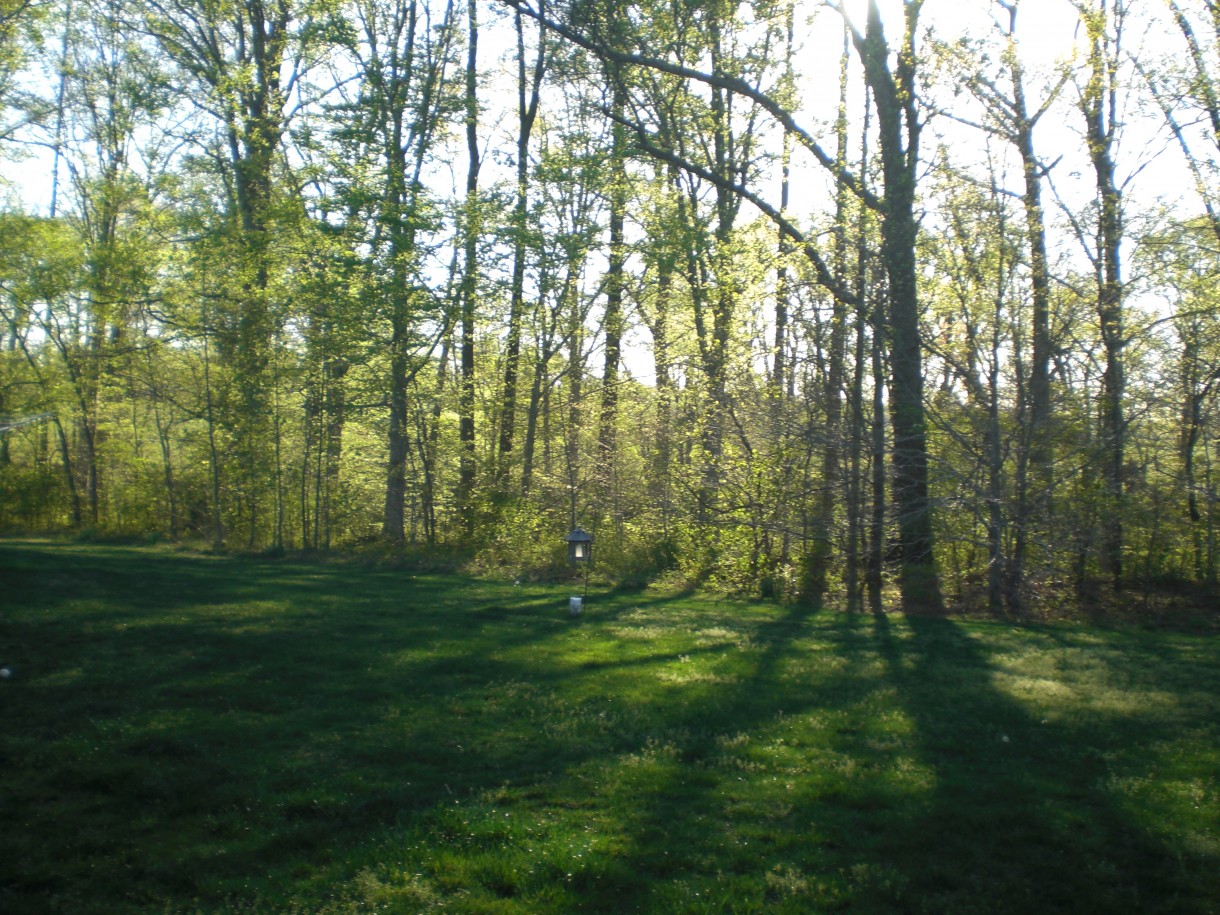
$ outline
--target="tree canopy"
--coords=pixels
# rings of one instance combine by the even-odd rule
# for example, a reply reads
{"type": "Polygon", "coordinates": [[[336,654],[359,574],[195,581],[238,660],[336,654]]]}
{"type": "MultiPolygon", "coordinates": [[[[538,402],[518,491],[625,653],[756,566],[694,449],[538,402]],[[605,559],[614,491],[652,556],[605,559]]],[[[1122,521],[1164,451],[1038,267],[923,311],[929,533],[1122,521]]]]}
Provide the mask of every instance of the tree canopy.
{"type": "Polygon", "coordinates": [[[959,11],[915,0],[608,3],[603,0],[136,0],[0,2],[0,155],[5,159],[0,274],[0,530],[171,538],[245,550],[384,548],[538,576],[562,573],[567,530],[590,529],[600,572],[619,581],[671,577],[765,597],[936,612],[961,602],[1021,614],[1072,596],[1174,584],[1214,589],[1218,573],[1220,316],[1214,297],[1220,222],[1214,190],[1220,162],[1220,18],[1205,0],[996,0],[959,11]]]}

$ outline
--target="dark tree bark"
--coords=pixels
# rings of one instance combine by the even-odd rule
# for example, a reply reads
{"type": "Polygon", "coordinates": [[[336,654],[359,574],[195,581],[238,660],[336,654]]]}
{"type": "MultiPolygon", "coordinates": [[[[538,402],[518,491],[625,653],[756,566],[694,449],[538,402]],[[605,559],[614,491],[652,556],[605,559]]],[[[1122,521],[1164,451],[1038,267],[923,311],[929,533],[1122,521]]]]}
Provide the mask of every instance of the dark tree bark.
{"type": "Polygon", "coordinates": [[[507,339],[505,345],[497,476],[500,487],[507,485],[508,463],[514,447],[522,325],[525,308],[524,293],[527,253],[527,228],[530,138],[540,103],[540,90],[545,71],[546,42],[544,30],[539,30],[538,45],[532,71],[528,73],[525,51],[523,14],[518,10],[515,15],[518,71],[518,130],[516,154],[516,195],[513,214],[513,262],[507,339]]]}
{"type": "Polygon", "coordinates": [[[920,124],[917,106],[915,36],[921,2],[907,2],[904,41],[898,53],[896,67],[891,71],[889,46],[875,0],[870,0],[866,30],[852,35],[876,109],[884,190],[882,213],[882,258],[888,281],[887,322],[891,378],[890,387],[890,417],[892,432],[893,497],[898,526],[901,557],[901,590],[905,609],[917,612],[938,612],[942,606],[933,550],[934,540],[928,484],[927,436],[923,397],[923,367],[915,252],[918,232],[915,203],[920,124]]]}
{"type": "Polygon", "coordinates": [[[384,244],[390,269],[385,296],[389,311],[390,330],[389,425],[387,440],[387,468],[381,537],[398,544],[406,539],[407,464],[411,451],[410,384],[419,367],[412,367],[418,343],[418,326],[423,308],[415,269],[417,237],[424,190],[420,179],[440,121],[442,101],[441,75],[448,58],[452,23],[450,9],[439,27],[439,42],[434,45],[421,33],[417,4],[396,5],[383,24],[375,7],[365,17],[368,44],[376,50],[369,64],[369,91],[366,103],[371,110],[379,167],[385,171],[385,191],[379,203],[378,243],[384,244]],[[387,35],[377,34],[380,23],[387,35]]]}
{"type": "MultiPolygon", "coordinates": [[[[835,512],[838,507],[842,481],[843,397],[846,351],[847,305],[839,296],[833,296],[830,334],[826,364],[825,383],[822,394],[825,416],[819,504],[816,511],[806,564],[806,599],[812,604],[821,605],[829,585],[829,577],[834,557],[835,512]]],[[[838,288],[849,287],[848,240],[850,190],[841,183],[837,186],[833,259],[833,266],[838,288]]],[[[846,171],[848,156],[848,123],[847,119],[849,36],[845,29],[840,69],[839,105],[835,128],[837,143],[836,159],[846,171]]]]}
{"type": "Polygon", "coordinates": [[[468,50],[465,81],[465,119],[468,161],[465,210],[464,265],[460,293],[461,327],[459,418],[460,457],[457,502],[467,537],[473,536],[475,528],[473,497],[476,478],[475,375],[475,339],[478,280],[477,250],[481,224],[479,195],[480,153],[478,142],[477,54],[479,33],[478,29],[477,0],[468,0],[468,50]]]}
{"type": "MultiPolygon", "coordinates": [[[[1117,128],[1117,92],[1115,62],[1118,54],[1117,37],[1111,34],[1111,16],[1107,0],[1102,0],[1097,8],[1082,11],[1089,42],[1088,79],[1081,96],[1081,110],[1084,115],[1089,156],[1095,173],[1098,203],[1097,249],[1094,261],[1097,286],[1097,311],[1105,357],[1100,410],[1105,495],[1102,510],[1102,566],[1116,589],[1123,585],[1124,519],[1125,500],[1124,485],[1125,420],[1124,415],[1125,372],[1125,338],[1123,308],[1124,287],[1121,272],[1122,213],[1120,192],[1116,182],[1113,152],[1117,128]]],[[[1122,0],[1118,0],[1113,12],[1119,35],[1124,11],[1122,0]]]]}
{"type": "Polygon", "coordinates": [[[625,92],[615,73],[610,73],[613,83],[612,114],[617,117],[611,125],[612,137],[609,168],[609,242],[604,321],[604,361],[598,435],[598,464],[604,474],[602,499],[605,506],[613,508],[614,502],[620,372],[623,336],[625,329],[624,305],[626,249],[625,233],[627,204],[626,141],[625,129],[621,122],[625,104],[625,92]]]}

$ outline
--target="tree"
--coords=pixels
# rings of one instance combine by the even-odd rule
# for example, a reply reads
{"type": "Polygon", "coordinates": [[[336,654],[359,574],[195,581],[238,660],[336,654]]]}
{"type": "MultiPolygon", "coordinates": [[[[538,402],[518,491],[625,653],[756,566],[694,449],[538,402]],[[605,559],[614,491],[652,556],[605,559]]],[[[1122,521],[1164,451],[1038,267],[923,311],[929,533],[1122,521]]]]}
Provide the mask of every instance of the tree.
{"type": "Polygon", "coordinates": [[[976,540],[974,529],[981,529],[986,549],[987,606],[990,613],[1000,613],[1005,609],[1012,557],[1007,530],[1020,515],[1021,506],[1010,507],[1008,489],[1009,469],[1004,455],[1011,450],[1011,418],[1018,412],[1011,393],[1020,389],[1019,379],[1009,379],[1004,350],[1015,349],[1017,234],[1010,227],[1009,203],[1000,186],[996,165],[992,159],[989,186],[980,187],[944,166],[936,208],[945,225],[925,239],[924,248],[933,278],[928,283],[931,306],[939,331],[929,346],[944,372],[934,408],[940,440],[937,452],[943,476],[952,481],[950,499],[954,507],[951,536],[971,547],[976,540]]]}
{"type": "MultiPolygon", "coordinates": [[[[1,318],[5,321],[10,350],[19,350],[27,365],[38,397],[27,400],[29,412],[46,414],[56,432],[71,529],[80,529],[85,518],[79,476],[67,427],[77,424],[90,405],[83,401],[82,364],[83,324],[78,306],[84,282],[85,257],[78,237],[62,221],[24,216],[5,216],[2,221],[4,248],[0,255],[0,289],[3,293],[1,318]],[[46,341],[46,347],[39,345],[39,337],[46,341]]],[[[5,360],[10,367],[14,360],[5,360]]]]}
{"type": "Polygon", "coordinates": [[[45,13],[43,5],[30,0],[0,0],[0,143],[11,139],[33,113],[16,104],[22,100],[16,77],[25,65],[27,53],[26,41],[33,27],[45,13]]]}
{"type": "MultiPolygon", "coordinates": [[[[711,110],[727,112],[728,97],[744,97],[772,116],[813,154],[816,160],[881,214],[882,256],[887,275],[893,440],[892,454],[895,504],[902,558],[901,579],[904,602],[911,610],[937,610],[940,606],[928,489],[927,449],[915,250],[917,231],[915,208],[920,122],[918,107],[916,38],[922,1],[908,0],[903,5],[903,41],[897,52],[895,69],[890,64],[891,50],[877,3],[870,0],[863,32],[852,23],[843,9],[877,112],[884,193],[880,200],[863,189],[861,182],[796,123],[790,111],[733,69],[734,64],[710,51],[710,71],[657,54],[632,50],[581,8],[566,23],[550,19],[518,0],[503,1],[538,19],[569,40],[619,66],[643,67],[706,86],[711,95],[711,110]]],[[[694,162],[637,123],[636,142],[647,153],[672,162],[713,185],[721,196],[716,210],[723,218],[747,199],[780,225],[811,259],[817,279],[850,303],[855,299],[837,283],[824,258],[799,229],[748,187],[749,173],[724,155],[728,150],[723,134],[712,146],[712,159],[705,164],[694,162]],[[732,161],[738,168],[724,168],[732,161]]],[[[725,341],[718,331],[706,338],[705,363],[713,370],[718,363],[717,353],[725,341]]],[[[646,43],[645,36],[630,36],[646,43]]]]}
{"type": "Polygon", "coordinates": [[[288,123],[287,101],[297,87],[314,41],[324,34],[316,25],[329,12],[325,0],[231,0],[218,4],[178,0],[146,0],[140,10],[140,25],[178,69],[183,96],[193,99],[219,125],[220,146],[212,151],[226,185],[225,208],[236,257],[234,281],[234,312],[228,319],[222,351],[232,366],[237,383],[237,403],[225,405],[226,421],[233,426],[249,546],[259,539],[273,458],[266,446],[274,437],[270,424],[272,343],[278,331],[276,308],[272,298],[272,275],[277,265],[273,253],[277,154],[288,123]]]}
{"type": "Polygon", "coordinates": [[[501,485],[505,484],[508,471],[507,461],[514,448],[518,380],[522,330],[525,308],[525,286],[528,245],[527,219],[529,203],[530,141],[540,105],[540,92],[546,69],[547,44],[545,31],[540,28],[532,66],[527,64],[523,15],[518,10],[514,17],[517,45],[517,118],[518,128],[515,165],[516,171],[515,197],[512,221],[513,239],[513,258],[508,329],[504,358],[504,370],[501,403],[498,473],[501,485]]]}
{"type": "Polygon", "coordinates": [[[1162,320],[1173,328],[1175,355],[1174,388],[1177,451],[1180,462],[1180,484],[1174,490],[1187,522],[1191,573],[1195,579],[1214,584],[1217,577],[1215,494],[1208,478],[1209,466],[1207,440],[1214,427],[1220,383],[1220,328],[1214,294],[1215,278],[1220,272],[1210,214],[1204,214],[1153,238],[1141,255],[1144,267],[1155,275],[1166,293],[1169,315],[1162,320]]]}
{"type": "Polygon", "coordinates": [[[111,0],[82,3],[64,26],[68,41],[59,101],[67,117],[66,130],[56,137],[56,151],[69,167],[71,196],[64,217],[81,234],[87,257],[86,335],[75,358],[77,367],[72,376],[79,382],[81,467],[85,476],[89,523],[98,525],[101,493],[100,420],[105,406],[103,392],[107,374],[115,372],[137,344],[130,330],[148,297],[157,256],[150,235],[155,220],[149,189],[163,165],[155,141],[137,152],[137,134],[157,137],[156,125],[168,102],[163,89],[165,79],[148,47],[122,28],[119,5],[111,0]],[[153,174],[137,175],[131,160],[141,151],[153,174]]]}
{"type": "Polygon", "coordinates": [[[447,72],[455,63],[458,12],[451,1],[441,8],[435,23],[428,4],[403,0],[363,0],[357,6],[359,30],[350,51],[361,77],[357,94],[336,107],[331,119],[340,156],[325,163],[340,179],[333,197],[355,235],[354,247],[368,246],[366,307],[388,323],[388,379],[387,466],[380,536],[393,543],[404,542],[412,422],[410,402],[411,385],[444,334],[425,333],[422,325],[438,316],[438,301],[425,276],[435,201],[425,182],[425,172],[435,152],[443,122],[459,103],[447,72]]]}
{"type": "Polygon", "coordinates": [[[1161,66],[1135,57],[1135,65],[1143,77],[1190,171],[1196,191],[1207,215],[1212,234],[1220,241],[1220,200],[1216,193],[1216,171],[1220,163],[1220,8],[1210,0],[1197,3],[1190,0],[1166,0],[1173,23],[1184,44],[1185,58],[1171,57],[1161,66]]]}
{"type": "Polygon", "coordinates": [[[890,49],[876,1],[870,0],[864,32],[852,28],[853,42],[860,57],[876,111],[884,195],[881,205],[882,258],[888,281],[888,334],[891,377],[891,402],[893,489],[901,549],[901,584],[904,604],[912,610],[938,610],[941,600],[933,550],[934,538],[928,488],[927,430],[924,409],[922,343],[920,337],[916,250],[918,227],[915,206],[921,120],[918,103],[916,35],[923,0],[907,0],[904,4],[904,33],[893,70],[890,65],[890,49]]]}
{"type": "Polygon", "coordinates": [[[479,197],[479,178],[481,167],[481,154],[479,146],[479,102],[477,93],[478,77],[478,41],[479,33],[477,0],[468,0],[467,62],[465,72],[465,125],[467,156],[467,170],[463,216],[464,257],[460,297],[461,356],[460,361],[460,424],[461,456],[457,499],[458,509],[463,518],[468,539],[475,533],[475,507],[473,502],[477,463],[476,449],[475,340],[479,277],[477,254],[482,221],[482,208],[479,197]]]}
{"type": "Polygon", "coordinates": [[[992,58],[964,42],[947,47],[950,71],[946,76],[956,84],[966,72],[965,84],[982,105],[987,118],[977,127],[1010,143],[1019,156],[1022,178],[1021,200],[1023,207],[1031,304],[1030,331],[1030,352],[1020,408],[1023,429],[1015,473],[1016,507],[1013,519],[1013,545],[1007,564],[1004,588],[1007,604],[1014,609],[1021,607],[1031,530],[1035,518],[1046,514],[1053,485],[1053,433],[1051,427],[1051,280],[1047,250],[1047,227],[1042,186],[1047,167],[1036,151],[1034,132],[1061,93],[1066,77],[1059,77],[1031,112],[1027,75],[1017,34],[1019,0],[996,0],[1002,14],[996,24],[1002,43],[999,58],[999,73],[988,72],[978,63],[992,58]]]}
{"type": "Polygon", "coordinates": [[[1085,121],[1089,158],[1095,172],[1097,196],[1096,246],[1092,256],[1097,290],[1097,312],[1105,357],[1100,413],[1106,500],[1102,510],[1103,524],[1102,564],[1116,588],[1122,587],[1124,538],[1123,527],[1126,422],[1124,416],[1125,369],[1124,358],[1125,337],[1123,307],[1124,287],[1121,264],[1123,232],[1121,195],[1115,175],[1114,149],[1120,127],[1117,110],[1120,91],[1118,72],[1126,8],[1124,0],[1099,0],[1096,6],[1079,6],[1088,44],[1086,81],[1080,89],[1079,107],[1085,121]]]}

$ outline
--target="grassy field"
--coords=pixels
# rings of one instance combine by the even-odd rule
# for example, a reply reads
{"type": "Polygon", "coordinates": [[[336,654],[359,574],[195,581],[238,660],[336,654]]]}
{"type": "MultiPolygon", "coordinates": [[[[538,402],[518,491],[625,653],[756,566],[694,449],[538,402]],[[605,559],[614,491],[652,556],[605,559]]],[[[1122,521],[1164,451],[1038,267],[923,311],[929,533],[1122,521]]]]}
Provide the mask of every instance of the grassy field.
{"type": "Polygon", "coordinates": [[[0,542],[0,655],[14,673],[0,682],[0,912],[637,912],[1220,913],[1220,657],[1214,637],[843,615],[646,592],[593,594],[582,619],[567,618],[565,589],[352,567],[212,558],[141,549],[0,542]]]}

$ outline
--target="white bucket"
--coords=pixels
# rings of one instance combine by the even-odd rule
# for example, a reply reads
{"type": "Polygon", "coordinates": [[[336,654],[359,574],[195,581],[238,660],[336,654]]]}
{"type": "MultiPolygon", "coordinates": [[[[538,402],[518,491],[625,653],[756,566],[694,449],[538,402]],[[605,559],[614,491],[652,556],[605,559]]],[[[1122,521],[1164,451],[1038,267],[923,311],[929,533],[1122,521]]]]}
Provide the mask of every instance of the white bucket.
{"type": "Polygon", "coordinates": [[[583,598],[581,597],[574,596],[569,598],[569,611],[571,616],[574,617],[580,616],[582,611],[583,598]]]}

